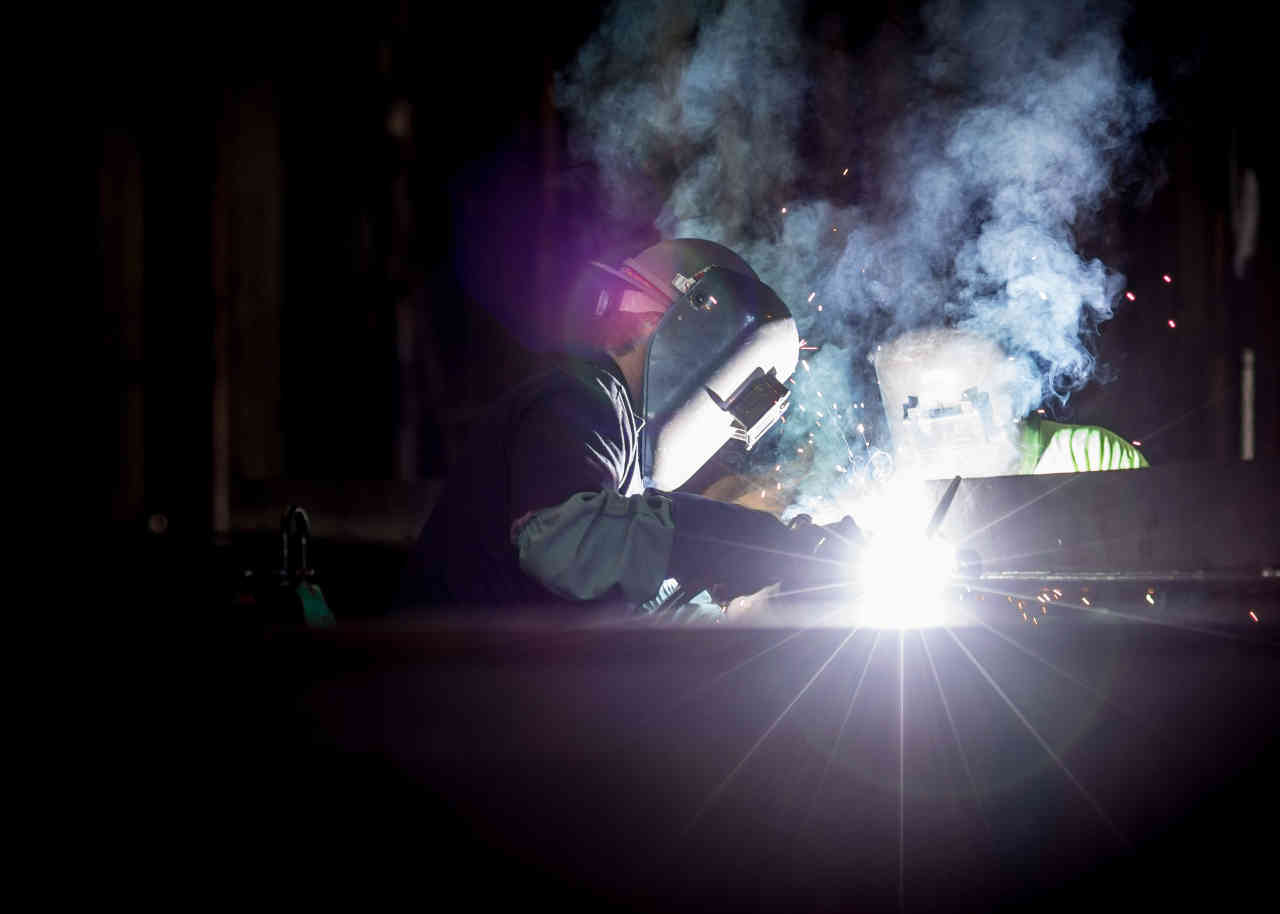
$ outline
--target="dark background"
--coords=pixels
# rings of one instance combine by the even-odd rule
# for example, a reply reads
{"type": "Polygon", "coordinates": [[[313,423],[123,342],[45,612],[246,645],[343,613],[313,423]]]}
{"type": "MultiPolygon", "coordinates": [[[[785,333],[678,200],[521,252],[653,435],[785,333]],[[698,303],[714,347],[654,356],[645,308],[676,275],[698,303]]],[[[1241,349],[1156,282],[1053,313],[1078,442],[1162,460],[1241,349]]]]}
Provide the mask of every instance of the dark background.
{"type": "MultiPolygon", "coordinates": [[[[275,527],[285,504],[300,500],[312,509],[318,537],[357,544],[403,546],[423,520],[469,416],[534,366],[565,322],[559,298],[566,252],[617,249],[657,239],[644,220],[625,225],[604,222],[590,164],[567,156],[564,122],[551,101],[552,78],[600,22],[593,5],[434,7],[373,2],[330,10],[219,4],[175,19],[171,11],[139,8],[90,21],[84,81],[94,181],[92,293],[103,299],[105,458],[116,544],[180,543],[195,549],[275,527]]],[[[1256,355],[1256,457],[1278,456],[1275,228],[1266,201],[1273,173],[1264,29],[1243,5],[1184,8],[1139,2],[1126,32],[1133,67],[1153,80],[1165,114],[1142,138],[1151,179],[1120,190],[1083,246],[1128,276],[1136,302],[1123,302],[1099,337],[1101,378],[1074,396],[1057,418],[1102,424],[1137,438],[1153,463],[1239,459],[1242,350],[1256,355]],[[1257,251],[1242,279],[1234,275],[1229,187],[1232,167],[1257,171],[1264,198],[1257,251]]],[[[910,23],[912,4],[880,3],[851,14],[813,5],[807,26],[824,40],[857,50],[888,22],[910,23]]]]}

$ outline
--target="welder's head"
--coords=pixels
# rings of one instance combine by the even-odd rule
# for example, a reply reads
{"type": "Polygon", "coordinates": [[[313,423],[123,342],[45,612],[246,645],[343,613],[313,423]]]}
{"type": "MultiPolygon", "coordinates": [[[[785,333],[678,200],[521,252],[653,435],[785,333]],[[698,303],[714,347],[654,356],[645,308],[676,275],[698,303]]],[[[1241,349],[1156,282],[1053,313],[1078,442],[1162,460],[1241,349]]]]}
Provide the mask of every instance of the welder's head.
{"type": "Polygon", "coordinates": [[[995,476],[1014,472],[1019,458],[1015,398],[1020,369],[995,342],[969,331],[945,328],[911,331],[877,347],[872,356],[894,447],[898,472],[921,478],[995,476]]]}
{"type": "Polygon", "coordinates": [[[796,327],[789,309],[737,254],[717,243],[698,239],[673,239],[654,245],[614,267],[594,261],[600,287],[593,297],[592,317],[604,331],[596,335],[615,356],[644,344],[641,467],[646,485],[669,491],[682,485],[729,439],[738,438],[749,450],[786,410],[790,391],[784,386],[796,367],[800,347],[796,327]]]}

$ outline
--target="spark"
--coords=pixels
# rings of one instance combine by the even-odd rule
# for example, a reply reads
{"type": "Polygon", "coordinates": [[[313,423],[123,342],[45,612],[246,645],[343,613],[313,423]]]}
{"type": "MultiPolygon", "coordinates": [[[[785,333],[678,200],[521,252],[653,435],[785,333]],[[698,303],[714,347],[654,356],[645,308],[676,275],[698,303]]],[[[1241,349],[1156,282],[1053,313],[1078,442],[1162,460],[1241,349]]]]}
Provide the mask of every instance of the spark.
{"type": "Polygon", "coordinates": [[[781,464],[779,464],[775,466],[775,472],[780,472],[781,468],[781,464]]]}
{"type": "Polygon", "coordinates": [[[1132,291],[1128,291],[1124,294],[1126,298],[1131,301],[1136,301],[1136,295],[1132,291]]]}
{"type": "Polygon", "coordinates": [[[1170,329],[1176,329],[1177,325],[1175,319],[1168,319],[1167,323],[1170,329]]]}
{"type": "Polygon", "coordinates": [[[1039,294],[1041,299],[1046,301],[1048,300],[1048,296],[1042,290],[1039,294]]]}
{"type": "Polygon", "coordinates": [[[797,448],[797,454],[803,454],[804,452],[803,448],[797,448]]]}
{"type": "Polygon", "coordinates": [[[1033,624],[1038,625],[1038,618],[1033,616],[1031,620],[1033,624]]]}
{"type": "Polygon", "coordinates": [[[864,425],[860,423],[860,424],[857,425],[856,429],[860,434],[864,433],[864,425]]]}
{"type": "Polygon", "coordinates": [[[1047,411],[1043,408],[1039,408],[1035,411],[1041,415],[1045,415],[1047,411]]]}
{"type": "Polygon", "coordinates": [[[823,307],[820,303],[817,307],[817,311],[821,312],[823,311],[823,307]]]}
{"type": "Polygon", "coordinates": [[[1255,623],[1260,621],[1254,610],[1250,610],[1249,614],[1255,623]]]}
{"type": "Polygon", "coordinates": [[[1165,283],[1171,283],[1173,278],[1168,274],[1163,274],[1162,278],[1165,283]]]}
{"type": "Polygon", "coordinates": [[[1088,598],[1082,596],[1081,599],[1082,603],[1086,606],[1090,606],[1092,605],[1088,598]]]}
{"type": "Polygon", "coordinates": [[[801,412],[805,412],[806,411],[806,407],[802,404],[798,404],[798,408],[801,412]]]}
{"type": "Polygon", "coordinates": [[[781,208],[781,213],[784,214],[786,214],[787,210],[786,206],[781,208]]]}
{"type": "Polygon", "coordinates": [[[841,473],[845,473],[846,471],[843,465],[839,464],[836,465],[836,470],[841,473]]]}
{"type": "MultiPolygon", "coordinates": [[[[819,347],[810,345],[804,345],[799,348],[803,351],[817,351],[819,347]]],[[[821,310],[821,306],[819,306],[819,310],[821,310]]]]}
{"type": "Polygon", "coordinates": [[[779,483],[776,483],[776,489],[779,490],[781,489],[781,482],[777,482],[779,483]]]}
{"type": "Polygon", "coordinates": [[[1139,440],[1132,440],[1132,442],[1133,446],[1137,447],[1141,447],[1143,443],[1139,440]]]}
{"type": "Polygon", "coordinates": [[[1145,595],[1146,601],[1151,605],[1155,606],[1155,597],[1149,593],[1145,595]]]}
{"type": "Polygon", "coordinates": [[[766,497],[766,490],[762,488],[760,495],[762,499],[766,497]]]}
{"type": "Polygon", "coordinates": [[[811,304],[816,296],[816,291],[812,291],[808,297],[807,301],[811,304]]]}
{"type": "Polygon", "coordinates": [[[823,396],[821,392],[822,391],[817,391],[817,395],[820,399],[823,396]]]}
{"type": "Polygon", "coordinates": [[[801,365],[805,368],[806,372],[810,372],[811,370],[806,360],[801,360],[801,365]]]}
{"type": "Polygon", "coordinates": [[[849,170],[846,166],[842,173],[842,176],[847,176],[849,170]]]}
{"type": "Polygon", "coordinates": [[[837,227],[833,225],[832,229],[833,233],[837,231],[837,227]]]}

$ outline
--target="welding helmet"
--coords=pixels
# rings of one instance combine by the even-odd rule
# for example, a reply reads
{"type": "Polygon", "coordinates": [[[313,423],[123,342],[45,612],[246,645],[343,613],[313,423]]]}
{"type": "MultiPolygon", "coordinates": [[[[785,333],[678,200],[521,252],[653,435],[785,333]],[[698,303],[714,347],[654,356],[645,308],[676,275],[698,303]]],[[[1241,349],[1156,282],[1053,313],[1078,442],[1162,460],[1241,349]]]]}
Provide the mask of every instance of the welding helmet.
{"type": "Polygon", "coordinates": [[[871,354],[894,448],[897,473],[917,478],[942,478],[954,476],[993,476],[1014,472],[1019,459],[1017,431],[1017,394],[1025,365],[1008,357],[998,344],[976,333],[948,327],[912,331],[881,345],[871,354]]]}
{"type": "Polygon", "coordinates": [[[639,465],[645,486],[671,491],[684,483],[729,440],[739,439],[749,451],[778,420],[789,405],[789,389],[784,385],[795,369],[799,352],[798,330],[788,308],[739,255],[717,243],[696,239],[676,239],[661,242],[626,260],[616,269],[600,263],[593,264],[645,295],[662,317],[646,344],[639,465]]]}

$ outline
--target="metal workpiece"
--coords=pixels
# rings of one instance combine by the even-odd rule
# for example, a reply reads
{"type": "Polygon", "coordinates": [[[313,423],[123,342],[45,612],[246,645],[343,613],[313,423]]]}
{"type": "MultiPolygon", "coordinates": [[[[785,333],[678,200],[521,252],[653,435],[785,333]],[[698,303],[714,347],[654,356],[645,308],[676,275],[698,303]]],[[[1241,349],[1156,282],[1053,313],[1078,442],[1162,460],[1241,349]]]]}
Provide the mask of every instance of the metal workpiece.
{"type": "MultiPolygon", "coordinates": [[[[1273,577],[1280,564],[1280,520],[1275,515],[1275,484],[1280,467],[1273,461],[1173,465],[1135,470],[964,479],[938,532],[945,541],[981,556],[982,575],[1022,575],[1044,579],[1046,575],[1097,576],[1125,576],[1148,580],[1244,580],[1273,577]]],[[[950,480],[935,480],[925,484],[933,502],[942,495],[950,480]]]]}

